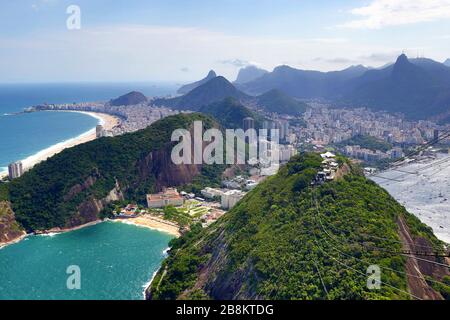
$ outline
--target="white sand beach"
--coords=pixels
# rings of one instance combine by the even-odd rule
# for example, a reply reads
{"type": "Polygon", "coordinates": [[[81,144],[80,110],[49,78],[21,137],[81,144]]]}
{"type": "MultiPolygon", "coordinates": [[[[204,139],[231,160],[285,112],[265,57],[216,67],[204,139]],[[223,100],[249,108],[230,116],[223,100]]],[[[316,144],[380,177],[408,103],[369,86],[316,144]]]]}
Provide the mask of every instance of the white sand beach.
{"type": "Polygon", "coordinates": [[[176,237],[180,237],[181,236],[179,228],[176,224],[172,222],[166,221],[160,218],[154,217],[150,215],[145,215],[134,218],[124,219],[116,219],[111,221],[118,222],[137,226],[144,227],[166,233],[170,234],[176,237]]]}
{"type": "MultiPolygon", "coordinates": [[[[70,148],[80,144],[95,140],[96,138],[96,132],[95,127],[77,137],[61,142],[43,150],[25,159],[21,160],[23,164],[24,170],[29,170],[37,164],[59,153],[68,148],[70,148]]],[[[74,112],[83,113],[99,119],[99,124],[103,125],[106,130],[110,130],[116,126],[120,123],[120,119],[111,115],[100,113],[76,111],[63,111],[66,112],[74,112]]],[[[3,171],[5,172],[0,172],[0,179],[8,175],[7,171],[3,171]]],[[[60,112],[58,111],[44,111],[47,112],[60,112]]]]}

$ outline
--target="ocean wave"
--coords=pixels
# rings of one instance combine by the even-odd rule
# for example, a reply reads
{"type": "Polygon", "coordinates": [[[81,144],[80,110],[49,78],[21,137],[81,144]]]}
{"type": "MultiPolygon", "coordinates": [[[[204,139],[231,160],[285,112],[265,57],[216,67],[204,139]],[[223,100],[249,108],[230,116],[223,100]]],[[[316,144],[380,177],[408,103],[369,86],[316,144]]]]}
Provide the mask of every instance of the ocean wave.
{"type": "Polygon", "coordinates": [[[51,237],[51,238],[56,236],[60,234],[61,233],[47,233],[45,234],[40,234],[37,236],[44,237],[51,237]]]}
{"type": "Polygon", "coordinates": [[[163,254],[164,258],[167,258],[169,254],[167,253],[169,252],[171,248],[169,247],[167,248],[163,251],[163,254]]]}
{"type": "Polygon", "coordinates": [[[159,267],[152,275],[151,279],[142,286],[143,290],[143,298],[145,301],[146,297],[146,292],[147,288],[149,288],[157,274],[160,270],[161,267],[159,267]]]}

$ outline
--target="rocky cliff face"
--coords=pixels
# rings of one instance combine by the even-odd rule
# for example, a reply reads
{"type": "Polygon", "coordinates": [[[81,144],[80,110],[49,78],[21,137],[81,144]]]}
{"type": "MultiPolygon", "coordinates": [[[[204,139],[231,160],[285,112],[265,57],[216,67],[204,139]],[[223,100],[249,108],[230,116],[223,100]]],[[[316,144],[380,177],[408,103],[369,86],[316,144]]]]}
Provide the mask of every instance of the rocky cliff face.
{"type": "Polygon", "coordinates": [[[0,202],[0,244],[5,243],[11,242],[19,238],[25,234],[25,232],[16,221],[15,218],[14,213],[10,207],[10,204],[7,202],[0,202]]]}
{"type": "MultiPolygon", "coordinates": [[[[192,182],[194,178],[201,173],[201,165],[175,165],[171,159],[171,148],[168,146],[152,152],[142,159],[137,162],[138,180],[136,183],[138,185],[147,181],[150,177],[154,177],[154,187],[155,191],[160,191],[167,187],[184,185],[192,182]]],[[[67,228],[71,228],[98,220],[100,212],[111,202],[124,200],[125,198],[123,190],[134,186],[120,185],[119,181],[116,180],[115,186],[106,197],[99,199],[91,197],[82,202],[78,207],[78,211],[71,217],[66,226],[67,228]]],[[[63,199],[66,201],[70,201],[78,195],[92,187],[100,177],[100,173],[96,171],[83,182],[73,186],[63,199]]]]}
{"type": "MultiPolygon", "coordinates": [[[[124,200],[124,196],[118,183],[117,180],[115,186],[106,197],[102,199],[90,198],[83,202],[79,205],[77,213],[73,215],[68,223],[67,227],[71,228],[88,223],[93,222],[99,219],[99,213],[110,203],[116,201],[124,200]]],[[[93,178],[89,176],[89,178],[84,185],[89,185],[93,178]]]]}

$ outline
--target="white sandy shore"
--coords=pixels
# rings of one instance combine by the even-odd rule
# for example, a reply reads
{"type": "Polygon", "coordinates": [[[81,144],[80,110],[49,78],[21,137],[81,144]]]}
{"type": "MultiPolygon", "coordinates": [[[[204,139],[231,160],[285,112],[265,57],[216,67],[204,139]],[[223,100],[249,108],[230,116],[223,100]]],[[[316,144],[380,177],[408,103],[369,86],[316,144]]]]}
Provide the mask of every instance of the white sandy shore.
{"type": "Polygon", "coordinates": [[[136,218],[122,219],[115,219],[111,221],[118,222],[133,225],[135,226],[147,228],[161,232],[169,234],[176,237],[180,237],[181,235],[178,226],[173,223],[165,221],[161,219],[155,218],[148,215],[144,215],[136,218]]]}
{"type": "MultiPolygon", "coordinates": [[[[74,147],[74,146],[91,141],[96,139],[96,132],[95,128],[94,128],[74,138],[58,143],[46,149],[42,150],[35,154],[25,159],[21,160],[23,164],[25,170],[29,170],[37,164],[55,155],[68,148],[74,147]]],[[[90,112],[74,111],[62,111],[65,112],[76,112],[86,114],[95,118],[99,120],[98,124],[103,125],[106,130],[110,130],[119,124],[120,120],[116,117],[107,114],[90,112]]],[[[5,172],[0,172],[0,179],[7,175],[7,171],[3,171],[5,172]]],[[[60,112],[58,111],[44,111],[47,112],[60,112]]]]}

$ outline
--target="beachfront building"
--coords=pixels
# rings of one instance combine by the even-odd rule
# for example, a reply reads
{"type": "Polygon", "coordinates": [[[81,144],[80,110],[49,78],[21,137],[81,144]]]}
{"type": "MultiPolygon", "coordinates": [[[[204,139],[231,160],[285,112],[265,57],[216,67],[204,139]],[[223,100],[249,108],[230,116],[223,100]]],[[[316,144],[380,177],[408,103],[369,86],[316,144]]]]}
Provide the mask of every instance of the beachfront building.
{"type": "Polygon", "coordinates": [[[132,218],[137,216],[140,212],[139,208],[137,205],[129,204],[124,208],[122,209],[118,215],[119,217],[132,218]]]}
{"type": "Polygon", "coordinates": [[[104,127],[101,125],[97,125],[96,128],[96,138],[100,138],[104,136],[104,127]]]}
{"type": "Polygon", "coordinates": [[[245,193],[239,190],[231,190],[224,193],[221,198],[221,204],[222,208],[228,210],[233,208],[237,203],[239,201],[245,196],[245,193]]]}
{"type": "Polygon", "coordinates": [[[109,130],[107,130],[101,125],[97,125],[96,128],[96,138],[108,137],[112,137],[114,136],[113,131],[109,130]]]}
{"type": "Polygon", "coordinates": [[[216,197],[221,197],[224,193],[222,190],[214,188],[206,187],[205,189],[201,190],[201,195],[207,199],[213,199],[216,197]]]}
{"type": "Polygon", "coordinates": [[[178,193],[177,189],[173,188],[168,188],[161,192],[156,194],[151,194],[147,195],[147,200],[148,208],[163,208],[167,206],[182,206],[184,203],[184,198],[178,193]]]}
{"type": "Polygon", "coordinates": [[[9,178],[12,179],[18,178],[18,177],[22,176],[24,172],[23,170],[23,166],[22,162],[14,162],[16,163],[11,163],[8,167],[9,178]]]}

